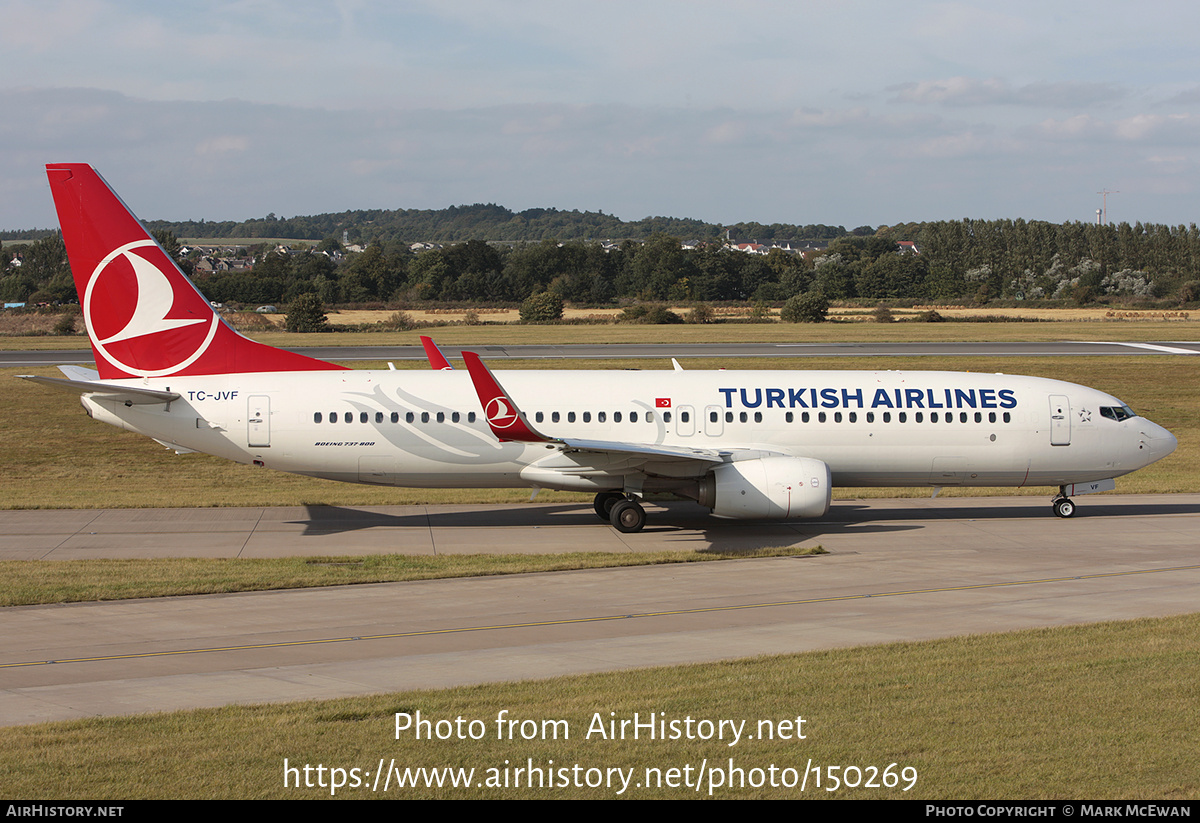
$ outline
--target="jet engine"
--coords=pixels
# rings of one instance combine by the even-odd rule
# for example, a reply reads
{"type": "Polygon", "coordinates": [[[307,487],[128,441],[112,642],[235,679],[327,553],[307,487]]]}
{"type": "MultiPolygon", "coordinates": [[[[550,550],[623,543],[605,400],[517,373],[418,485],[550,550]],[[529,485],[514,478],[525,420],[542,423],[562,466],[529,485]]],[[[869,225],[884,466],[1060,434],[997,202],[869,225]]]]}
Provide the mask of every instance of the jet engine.
{"type": "Polygon", "coordinates": [[[722,464],[700,483],[698,503],[712,509],[714,516],[739,519],[818,518],[828,511],[831,500],[831,474],[827,464],[817,459],[785,456],[770,456],[722,464]]]}

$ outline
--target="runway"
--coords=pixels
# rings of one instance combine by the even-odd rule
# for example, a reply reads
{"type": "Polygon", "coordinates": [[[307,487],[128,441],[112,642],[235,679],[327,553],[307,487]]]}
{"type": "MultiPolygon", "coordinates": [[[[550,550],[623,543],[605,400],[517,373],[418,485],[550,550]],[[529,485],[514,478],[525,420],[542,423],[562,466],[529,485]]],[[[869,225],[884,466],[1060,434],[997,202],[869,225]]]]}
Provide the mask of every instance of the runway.
{"type": "Polygon", "coordinates": [[[147,556],[151,555],[248,557],[275,554],[354,554],[389,551],[423,552],[596,550],[634,552],[665,548],[740,551],[761,547],[820,544],[831,553],[817,557],[756,559],[544,574],[5,609],[0,649],[0,725],[194,707],[344,696],[403,689],[510,680],[986,632],[1194,612],[1200,602],[1200,495],[1102,496],[1081,498],[1077,517],[1062,521],[1049,514],[1048,499],[1026,497],[840,501],[822,521],[755,523],[713,520],[686,506],[651,512],[650,526],[638,535],[619,535],[583,505],[255,509],[0,512],[3,557],[147,556]]]}
{"type": "MultiPolygon", "coordinates": [[[[1152,342],[1060,341],[1051,342],[825,343],[770,343],[507,345],[441,346],[443,351],[450,359],[458,359],[463,348],[474,351],[490,361],[509,359],[612,359],[726,358],[880,356],[997,356],[1001,357],[1068,356],[1200,355],[1200,342],[1152,342]]],[[[393,346],[307,347],[290,350],[320,359],[343,362],[365,360],[425,360],[423,349],[419,346],[393,346]]],[[[0,351],[0,367],[32,367],[93,363],[91,350],[70,351],[0,351]]]]}

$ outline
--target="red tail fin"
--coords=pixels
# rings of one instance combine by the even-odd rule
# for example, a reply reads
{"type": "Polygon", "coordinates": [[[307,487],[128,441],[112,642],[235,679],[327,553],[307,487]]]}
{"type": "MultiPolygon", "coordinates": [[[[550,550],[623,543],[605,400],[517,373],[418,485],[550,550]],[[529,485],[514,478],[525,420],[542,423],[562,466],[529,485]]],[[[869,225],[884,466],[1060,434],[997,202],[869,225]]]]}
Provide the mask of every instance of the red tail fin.
{"type": "Polygon", "coordinates": [[[344,367],[263,345],[242,336],[223,320],[95,170],[85,164],[49,164],[47,171],[78,295],[101,379],[137,376],[202,375],[255,372],[330,370],[344,367]]]}

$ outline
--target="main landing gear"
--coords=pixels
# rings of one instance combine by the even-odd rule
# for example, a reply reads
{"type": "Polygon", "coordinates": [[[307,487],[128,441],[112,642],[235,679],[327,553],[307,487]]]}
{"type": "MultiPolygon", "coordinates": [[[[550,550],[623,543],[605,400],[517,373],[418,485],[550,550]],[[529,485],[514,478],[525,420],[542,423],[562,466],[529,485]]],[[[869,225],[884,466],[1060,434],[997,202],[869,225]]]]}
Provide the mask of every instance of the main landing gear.
{"type": "Polygon", "coordinates": [[[646,521],[646,514],[644,509],[636,500],[628,498],[623,494],[615,491],[599,492],[594,499],[594,507],[597,514],[601,519],[610,522],[612,526],[622,533],[636,533],[642,530],[646,521]]]}
{"type": "Polygon", "coordinates": [[[1053,500],[1052,505],[1055,516],[1062,518],[1067,518],[1071,517],[1075,514],[1076,508],[1075,504],[1070,498],[1061,494],[1053,500]]]}

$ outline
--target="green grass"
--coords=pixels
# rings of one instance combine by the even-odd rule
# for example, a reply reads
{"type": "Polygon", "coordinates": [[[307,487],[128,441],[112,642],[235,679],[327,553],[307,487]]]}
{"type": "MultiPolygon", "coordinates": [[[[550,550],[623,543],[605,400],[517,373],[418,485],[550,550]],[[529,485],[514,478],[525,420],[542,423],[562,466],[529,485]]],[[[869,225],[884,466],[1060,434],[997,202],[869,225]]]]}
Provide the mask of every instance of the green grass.
{"type": "MultiPolygon", "coordinates": [[[[374,770],[381,758],[403,768],[456,766],[484,770],[526,764],[632,769],[720,766],[752,769],[844,766],[914,768],[918,779],[913,789],[843,789],[831,793],[810,784],[806,792],[784,788],[717,789],[720,798],[1088,799],[1193,800],[1200,798],[1200,752],[1194,737],[1200,718],[1200,686],[1194,666],[1200,654],[1200,615],[979,636],[527,682],[279,705],[239,707],[0,729],[0,782],[9,798],[106,799],[167,798],[329,798],[330,789],[284,788],[283,763],[374,770]],[[744,739],[734,747],[717,740],[607,740],[584,737],[594,717],[631,719],[634,712],[684,718],[745,721],[749,732],[762,720],[804,719],[805,740],[744,739]],[[481,720],[488,733],[485,740],[415,740],[409,731],[395,736],[395,713],[417,713],[428,720],[481,720]],[[516,720],[567,720],[570,740],[495,740],[495,720],[501,709],[516,720]]],[[[616,791],[604,788],[490,788],[394,790],[386,796],[348,787],[336,795],[345,798],[610,798],[616,791]]],[[[632,788],[626,798],[705,798],[706,790],[632,788]]]]}
{"type": "MultiPolygon", "coordinates": [[[[520,503],[528,499],[528,490],[423,490],[344,484],[265,471],[198,454],[178,456],[149,439],[87,419],[75,396],[13,377],[30,369],[0,369],[0,447],[6,470],[0,478],[0,506],[7,508],[105,508],[312,505],[352,506],[451,503],[520,503]]],[[[1185,357],[1141,356],[1137,357],[972,358],[968,357],[850,358],[758,358],[735,361],[734,366],[756,369],[938,369],[1044,375],[1096,387],[1118,396],[1139,412],[1175,433],[1181,445],[1171,457],[1118,481],[1118,492],[1159,493],[1200,491],[1200,476],[1193,470],[1200,459],[1200,423],[1194,411],[1200,406],[1200,381],[1196,380],[1194,361],[1185,357]]],[[[640,360],[586,361],[504,361],[503,368],[669,368],[669,363],[640,360]]],[[[838,497],[889,496],[928,496],[928,489],[851,490],[834,490],[838,497]]],[[[538,502],[580,501],[579,495],[543,491],[538,502]]],[[[687,361],[688,369],[718,368],[730,361],[703,359],[687,361]]],[[[990,493],[984,490],[965,488],[944,493],[970,496],[990,493]]],[[[54,376],[58,370],[48,368],[31,371],[54,376]]],[[[1045,489],[1028,489],[1023,493],[1046,494],[1045,489]]],[[[397,366],[421,369],[421,364],[411,363],[397,366]]],[[[1001,489],[991,494],[1012,494],[1015,490],[1001,489]]]]}
{"type": "Polygon", "coordinates": [[[26,561],[0,561],[0,607],[8,606],[285,589],[583,569],[822,554],[823,548],[784,547],[749,551],[665,551],[631,554],[584,552],[549,554],[494,554],[423,556],[394,554],[353,557],[301,557],[258,559],[220,559],[198,558],[74,560],[49,563],[26,561]]]}
{"type": "MultiPolygon", "coordinates": [[[[846,342],[1049,342],[1072,340],[1152,341],[1195,339],[1194,322],[1066,320],[1030,323],[892,323],[841,322],[820,324],[738,323],[661,326],[628,324],[576,325],[534,325],[506,324],[471,326],[455,325],[403,332],[364,332],[325,334],[292,334],[284,332],[246,332],[249,336],[276,347],[404,345],[419,346],[419,336],[426,333],[445,345],[497,345],[587,343],[662,343],[795,342],[833,343],[846,342]]],[[[89,347],[85,335],[69,336],[0,337],[0,350],[75,350],[89,347]]],[[[330,322],[338,322],[335,313],[330,322]]]]}

